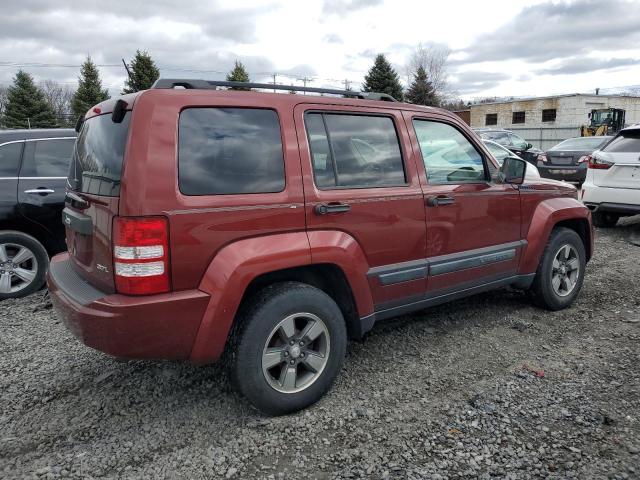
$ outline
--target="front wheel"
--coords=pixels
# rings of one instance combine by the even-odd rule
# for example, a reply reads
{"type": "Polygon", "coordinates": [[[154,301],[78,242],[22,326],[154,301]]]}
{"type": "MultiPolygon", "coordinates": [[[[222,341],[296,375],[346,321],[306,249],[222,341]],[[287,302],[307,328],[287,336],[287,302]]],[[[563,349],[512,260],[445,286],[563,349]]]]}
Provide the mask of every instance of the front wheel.
{"type": "Polygon", "coordinates": [[[257,408],[265,413],[277,415],[296,411],[315,403],[330,387],[341,367],[346,352],[347,334],[343,316],[337,304],[323,291],[305,284],[294,282],[286,282],[267,287],[250,300],[252,304],[241,317],[236,338],[232,339],[232,377],[240,392],[257,408]]]}
{"type": "Polygon", "coordinates": [[[550,310],[559,310],[569,307],[578,295],[583,283],[586,264],[586,257],[584,245],[579,235],[571,229],[561,227],[553,230],[539,264],[531,291],[537,304],[550,310]]]}

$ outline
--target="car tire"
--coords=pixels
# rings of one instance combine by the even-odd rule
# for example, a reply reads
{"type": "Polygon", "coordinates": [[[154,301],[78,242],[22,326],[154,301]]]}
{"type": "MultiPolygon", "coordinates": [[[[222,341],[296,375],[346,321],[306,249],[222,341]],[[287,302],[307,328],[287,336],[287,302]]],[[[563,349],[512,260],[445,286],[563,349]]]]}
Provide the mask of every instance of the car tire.
{"type": "Polygon", "coordinates": [[[347,332],[342,312],[333,299],[321,290],[306,284],[295,282],[285,282],[268,286],[249,299],[248,308],[240,315],[236,329],[230,341],[231,378],[238,389],[254,407],[267,414],[279,415],[297,411],[314,403],[322,397],[330,387],[340,370],[344,359],[347,343],[347,332]]]}
{"type": "Polygon", "coordinates": [[[0,300],[10,298],[20,298],[35,292],[42,288],[45,282],[49,261],[48,254],[40,242],[33,237],[24,233],[16,231],[1,231],[0,236],[0,300]]]}
{"type": "Polygon", "coordinates": [[[594,212],[592,215],[593,222],[596,227],[603,228],[610,228],[615,227],[620,217],[620,215],[614,213],[606,212],[594,212]]]}
{"type": "Polygon", "coordinates": [[[585,248],[581,238],[574,230],[562,227],[553,229],[542,256],[530,291],[536,304],[541,307],[554,311],[560,310],[568,307],[574,302],[580,291],[583,283],[586,264],[586,257],[585,248]]]}

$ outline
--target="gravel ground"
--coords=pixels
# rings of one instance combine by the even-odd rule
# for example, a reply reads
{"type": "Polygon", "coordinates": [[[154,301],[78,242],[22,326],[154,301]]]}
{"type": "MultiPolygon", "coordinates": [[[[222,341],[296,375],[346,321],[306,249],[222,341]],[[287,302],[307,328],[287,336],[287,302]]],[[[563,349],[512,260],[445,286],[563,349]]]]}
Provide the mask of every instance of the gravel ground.
{"type": "Polygon", "coordinates": [[[378,325],[363,342],[351,342],[343,371],[328,396],[310,409],[287,417],[267,418],[258,414],[228,386],[220,366],[195,367],[181,363],[115,360],[77,343],[54,316],[45,293],[0,304],[0,473],[1,478],[132,478],[211,479],[215,478],[320,479],[347,478],[401,479],[506,478],[640,478],[640,249],[629,241],[640,229],[640,217],[633,217],[615,229],[598,231],[596,255],[589,266],[580,300],[570,310],[552,313],[533,308],[521,292],[506,290],[486,294],[378,325]]]}

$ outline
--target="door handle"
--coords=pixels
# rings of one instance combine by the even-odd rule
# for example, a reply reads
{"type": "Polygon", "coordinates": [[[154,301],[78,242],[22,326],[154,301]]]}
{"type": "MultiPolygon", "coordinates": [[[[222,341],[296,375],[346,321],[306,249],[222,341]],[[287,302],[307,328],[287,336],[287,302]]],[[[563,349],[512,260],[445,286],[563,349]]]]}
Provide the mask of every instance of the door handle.
{"type": "Polygon", "coordinates": [[[316,214],[323,215],[331,213],[343,213],[348,212],[351,208],[349,204],[343,203],[331,203],[327,204],[319,204],[315,206],[315,210],[316,214]]]}
{"type": "Polygon", "coordinates": [[[40,188],[32,189],[25,190],[24,193],[29,194],[44,194],[44,195],[48,194],[55,193],[55,190],[53,189],[41,187],[40,188]]]}
{"type": "Polygon", "coordinates": [[[450,196],[443,195],[439,196],[432,196],[427,198],[427,206],[434,207],[441,206],[453,204],[455,203],[455,199],[450,196]]]}

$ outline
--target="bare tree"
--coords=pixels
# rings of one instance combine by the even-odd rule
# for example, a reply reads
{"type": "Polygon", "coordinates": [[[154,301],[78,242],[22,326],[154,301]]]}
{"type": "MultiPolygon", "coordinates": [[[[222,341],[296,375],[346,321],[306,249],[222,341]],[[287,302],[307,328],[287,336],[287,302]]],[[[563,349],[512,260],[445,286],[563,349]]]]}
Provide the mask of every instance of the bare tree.
{"type": "Polygon", "coordinates": [[[7,104],[8,89],[6,86],[0,86],[0,122],[3,115],[4,115],[5,108],[6,102],[7,104]]]}
{"type": "Polygon", "coordinates": [[[40,90],[42,91],[47,102],[52,108],[55,114],[59,124],[68,126],[73,123],[72,102],[74,94],[74,90],[70,86],[59,83],[53,80],[45,80],[39,83],[40,90]]]}
{"type": "Polygon", "coordinates": [[[407,84],[411,84],[421,66],[427,74],[428,80],[431,84],[438,103],[444,101],[448,96],[448,80],[447,61],[450,54],[450,50],[443,46],[433,44],[425,45],[419,43],[409,56],[406,67],[407,84]]]}

